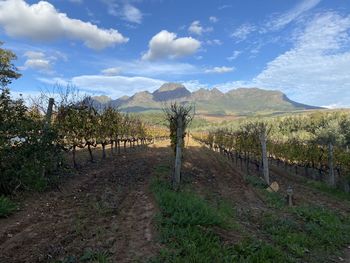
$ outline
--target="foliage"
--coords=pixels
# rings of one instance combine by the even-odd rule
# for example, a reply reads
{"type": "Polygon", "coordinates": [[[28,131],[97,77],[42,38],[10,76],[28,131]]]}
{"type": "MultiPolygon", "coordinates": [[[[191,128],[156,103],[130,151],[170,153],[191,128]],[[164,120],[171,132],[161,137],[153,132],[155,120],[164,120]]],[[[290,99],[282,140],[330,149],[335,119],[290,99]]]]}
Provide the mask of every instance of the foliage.
{"type": "MultiPolygon", "coordinates": [[[[330,162],[330,158],[334,158],[334,170],[338,178],[338,184],[343,184],[349,191],[350,183],[349,177],[350,173],[350,115],[346,112],[318,112],[309,114],[290,116],[275,118],[266,118],[262,120],[269,127],[267,131],[268,138],[267,145],[267,149],[269,157],[288,166],[300,166],[304,168],[306,175],[320,176],[332,171],[333,162],[330,162]],[[332,147],[328,147],[331,142],[332,147]]],[[[261,148],[259,144],[258,131],[261,120],[252,120],[238,122],[233,129],[219,129],[212,131],[201,133],[198,132],[193,134],[194,138],[204,143],[213,148],[224,150],[241,159],[254,160],[259,163],[261,159],[261,148]]]]}
{"type": "Polygon", "coordinates": [[[2,217],[6,217],[10,215],[16,210],[17,206],[11,200],[4,196],[0,196],[0,218],[2,217]]]}
{"type": "Polygon", "coordinates": [[[175,103],[172,103],[169,107],[165,108],[164,109],[165,117],[168,122],[170,133],[170,135],[171,145],[175,153],[175,150],[177,142],[177,131],[179,121],[181,121],[182,125],[182,130],[183,134],[181,135],[183,139],[186,135],[186,129],[191,122],[193,118],[193,112],[192,114],[193,107],[190,105],[183,105],[175,103]]]}
{"type": "Polygon", "coordinates": [[[13,79],[17,79],[22,75],[20,74],[19,74],[17,69],[12,62],[14,60],[17,58],[15,54],[12,51],[1,48],[1,47],[3,43],[1,41],[0,44],[0,86],[3,88],[7,87],[7,85],[11,83],[13,79]]]}
{"type": "Polygon", "coordinates": [[[38,116],[29,110],[21,99],[17,100],[11,100],[8,89],[4,88],[0,96],[0,168],[1,172],[0,177],[0,193],[5,194],[9,194],[17,190],[32,190],[41,191],[54,180],[50,176],[55,169],[57,165],[61,160],[60,151],[55,130],[48,128],[44,130],[44,121],[42,116],[38,116]]]}

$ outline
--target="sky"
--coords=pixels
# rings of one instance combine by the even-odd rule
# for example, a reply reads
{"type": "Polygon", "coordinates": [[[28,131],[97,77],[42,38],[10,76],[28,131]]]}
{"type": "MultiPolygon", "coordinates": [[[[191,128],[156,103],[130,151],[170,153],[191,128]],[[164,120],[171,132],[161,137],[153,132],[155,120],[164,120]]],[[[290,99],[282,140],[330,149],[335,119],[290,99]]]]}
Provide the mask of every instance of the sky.
{"type": "Polygon", "coordinates": [[[217,88],[224,92],[241,87],[256,87],[284,92],[289,98],[298,102],[318,106],[325,106],[333,108],[350,107],[350,0],[208,0],[204,1],[194,0],[48,0],[44,1],[0,0],[0,41],[4,42],[3,48],[10,49],[18,55],[15,64],[22,74],[21,78],[13,82],[10,87],[13,94],[36,95],[42,90],[49,90],[56,85],[73,85],[84,93],[109,96],[115,99],[124,95],[132,95],[136,92],[147,90],[152,92],[166,82],[181,82],[191,91],[201,88],[217,88]]]}

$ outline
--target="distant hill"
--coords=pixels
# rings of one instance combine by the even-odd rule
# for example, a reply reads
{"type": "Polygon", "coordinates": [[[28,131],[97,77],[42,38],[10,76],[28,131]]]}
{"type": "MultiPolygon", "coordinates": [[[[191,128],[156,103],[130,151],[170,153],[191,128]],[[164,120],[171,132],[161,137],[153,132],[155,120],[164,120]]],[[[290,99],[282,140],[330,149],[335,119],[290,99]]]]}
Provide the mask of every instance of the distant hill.
{"type": "Polygon", "coordinates": [[[191,103],[195,105],[196,112],[200,114],[222,115],[235,114],[248,114],[262,112],[283,112],[316,109],[322,109],[319,107],[311,106],[292,101],[283,92],[272,90],[267,90],[256,88],[243,88],[233,89],[224,93],[215,88],[211,89],[200,89],[194,92],[190,92],[184,85],[176,83],[166,83],[152,93],[145,91],[139,92],[130,97],[126,96],[113,100],[105,96],[92,97],[94,104],[101,106],[109,105],[117,107],[126,112],[141,112],[160,111],[165,105],[175,101],[181,103],[191,103]]]}

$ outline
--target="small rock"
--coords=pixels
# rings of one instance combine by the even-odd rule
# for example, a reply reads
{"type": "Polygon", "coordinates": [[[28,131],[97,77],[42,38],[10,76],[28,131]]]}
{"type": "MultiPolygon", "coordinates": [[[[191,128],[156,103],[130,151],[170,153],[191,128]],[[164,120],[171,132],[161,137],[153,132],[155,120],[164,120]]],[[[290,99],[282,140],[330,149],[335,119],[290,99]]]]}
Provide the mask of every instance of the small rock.
{"type": "Polygon", "coordinates": [[[277,182],[275,181],[271,183],[271,184],[266,190],[270,192],[278,192],[279,190],[279,186],[277,182]]]}

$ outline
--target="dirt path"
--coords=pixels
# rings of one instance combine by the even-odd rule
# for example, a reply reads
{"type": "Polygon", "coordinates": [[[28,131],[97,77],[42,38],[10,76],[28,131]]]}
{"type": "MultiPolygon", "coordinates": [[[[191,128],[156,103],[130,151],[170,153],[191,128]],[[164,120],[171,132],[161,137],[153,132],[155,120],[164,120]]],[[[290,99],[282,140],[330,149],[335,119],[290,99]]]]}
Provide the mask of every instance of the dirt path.
{"type": "Polygon", "coordinates": [[[25,201],[22,210],[9,218],[0,220],[0,263],[23,262],[54,262],[54,260],[70,260],[74,262],[89,251],[108,255],[112,262],[132,262],[138,258],[145,259],[157,253],[157,249],[152,222],[156,209],[148,189],[149,180],[154,166],[165,155],[158,149],[151,149],[119,156],[96,164],[92,164],[81,170],[78,175],[61,186],[61,191],[53,191],[33,196],[25,201]]]}

